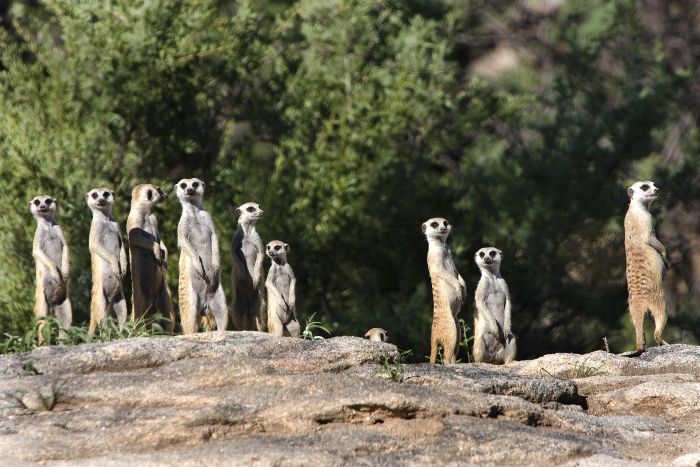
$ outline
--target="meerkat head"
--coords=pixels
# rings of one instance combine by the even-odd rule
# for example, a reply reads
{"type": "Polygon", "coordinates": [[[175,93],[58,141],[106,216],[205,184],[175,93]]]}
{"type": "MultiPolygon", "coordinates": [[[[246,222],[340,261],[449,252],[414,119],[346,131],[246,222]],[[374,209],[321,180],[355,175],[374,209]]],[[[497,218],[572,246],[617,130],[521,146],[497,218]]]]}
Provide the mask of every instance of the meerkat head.
{"type": "Polygon", "coordinates": [[[92,210],[101,211],[107,213],[111,213],[112,207],[115,199],[113,190],[107,188],[94,188],[86,194],[86,199],[88,207],[92,210]]]}
{"type": "Polygon", "coordinates": [[[494,247],[485,247],[478,250],[475,255],[475,262],[479,268],[485,268],[494,271],[499,271],[502,258],[502,251],[494,247]]]}
{"type": "Polygon", "coordinates": [[[150,184],[140,184],[133,188],[131,196],[132,197],[131,201],[132,205],[144,205],[150,207],[163,202],[166,198],[166,196],[158,186],[150,184]]]}
{"type": "Polygon", "coordinates": [[[257,203],[251,202],[247,202],[238,207],[235,211],[236,216],[238,216],[238,223],[250,223],[255,224],[255,222],[263,216],[264,212],[257,203]]]}
{"type": "Polygon", "coordinates": [[[423,223],[421,226],[422,231],[428,240],[437,239],[444,244],[451,230],[451,226],[448,221],[443,218],[431,218],[423,223]]]}
{"type": "Polygon", "coordinates": [[[657,197],[659,189],[652,181],[637,181],[627,189],[627,192],[631,202],[638,202],[645,206],[649,206],[657,197]]]}
{"type": "Polygon", "coordinates": [[[388,332],[382,328],[372,328],[365,334],[365,338],[369,339],[369,340],[373,341],[388,342],[388,332]]]}
{"type": "Polygon", "coordinates": [[[197,178],[193,178],[189,179],[182,179],[175,185],[177,198],[182,202],[201,202],[205,191],[205,186],[204,182],[197,178]]]}
{"type": "Polygon", "coordinates": [[[267,244],[266,249],[266,254],[274,261],[279,264],[284,264],[286,261],[286,256],[289,250],[289,245],[281,241],[277,240],[273,240],[267,244]]]}
{"type": "Polygon", "coordinates": [[[42,218],[51,220],[55,219],[56,212],[58,203],[57,199],[47,195],[40,195],[33,198],[30,203],[30,211],[35,218],[42,218]]]}

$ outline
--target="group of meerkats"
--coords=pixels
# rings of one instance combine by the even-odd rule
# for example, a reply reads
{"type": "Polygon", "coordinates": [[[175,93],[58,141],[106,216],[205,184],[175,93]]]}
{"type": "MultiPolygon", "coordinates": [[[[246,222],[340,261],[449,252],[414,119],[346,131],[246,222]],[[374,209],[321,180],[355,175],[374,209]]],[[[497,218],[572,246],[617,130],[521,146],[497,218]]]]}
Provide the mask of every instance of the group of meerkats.
{"type": "MultiPolygon", "coordinates": [[[[233,261],[231,313],[236,329],[266,331],[279,336],[299,337],[300,329],[295,313],[295,276],[286,258],[290,245],[277,240],[269,242],[265,250],[254,225],[264,214],[258,204],[249,202],[236,209],[238,224],[231,250],[233,261]],[[265,252],[273,261],[263,284],[263,257],[265,252]]],[[[175,186],[177,196],[182,206],[182,214],[178,224],[179,268],[179,306],[181,327],[184,334],[197,332],[201,324],[207,330],[225,330],[228,324],[228,310],[221,282],[219,243],[212,219],[202,204],[205,185],[200,179],[181,179],[175,186]]],[[[127,227],[132,284],[132,319],[137,320],[147,313],[159,313],[168,318],[167,331],[173,332],[175,317],[165,273],[168,259],[168,250],[160,237],[157,220],[151,209],[167,197],[159,187],[152,184],[140,184],[133,189],[127,227]]],[[[127,259],[120,228],[112,213],[115,195],[109,188],[96,188],[86,193],[86,201],[92,215],[89,243],[92,266],[92,282],[89,335],[93,336],[100,321],[113,314],[122,329],[127,317],[127,306],[121,283],[127,271],[127,259]]],[[[37,196],[31,200],[30,209],[37,222],[33,245],[33,254],[36,264],[35,316],[39,319],[54,314],[64,327],[72,323],[71,303],[68,294],[68,247],[62,230],[56,221],[57,200],[50,196],[37,196]]]]}
{"type": "MultiPolygon", "coordinates": [[[[249,201],[236,209],[238,224],[231,250],[233,262],[231,315],[236,329],[266,331],[278,336],[299,337],[300,329],[296,316],[295,276],[287,260],[289,245],[277,240],[269,242],[265,250],[255,224],[264,214],[258,204],[249,201]],[[263,251],[273,260],[263,286],[263,251]]],[[[212,219],[202,204],[206,184],[196,178],[180,180],[174,187],[183,208],[178,226],[180,323],[184,334],[197,332],[201,325],[207,330],[226,330],[228,323],[228,310],[221,282],[219,244],[212,219]]],[[[645,351],[643,320],[649,310],[655,322],[654,336],[658,345],[667,344],[661,336],[667,319],[662,282],[667,266],[665,249],[655,236],[649,207],[659,191],[652,181],[639,181],[628,188],[630,203],[624,222],[629,308],[636,334],[636,356],[645,351]]],[[[148,313],[160,313],[168,319],[167,331],[173,332],[175,318],[165,274],[169,252],[160,237],[153,208],[167,197],[156,184],[142,184],[133,188],[127,226],[132,283],[132,319],[136,320],[148,313]]],[[[119,225],[112,214],[114,191],[97,187],[86,194],[86,202],[93,215],[89,238],[92,266],[92,284],[89,335],[93,336],[99,323],[112,313],[122,328],[127,318],[127,305],[121,285],[127,269],[127,259],[119,225]]],[[[441,346],[444,363],[455,363],[460,339],[457,317],[467,297],[466,284],[456,269],[446,241],[452,227],[444,218],[431,218],[420,226],[428,242],[427,263],[432,285],[433,307],[430,362],[435,363],[441,346]]],[[[517,346],[511,327],[511,303],[506,282],[500,274],[502,252],[493,246],[476,251],[475,262],[482,273],[475,294],[473,354],[475,362],[506,363],[515,359],[517,346]]],[[[33,245],[36,270],[35,316],[39,319],[54,314],[64,327],[72,323],[72,315],[68,289],[69,258],[67,244],[62,230],[56,221],[57,200],[50,196],[35,196],[29,205],[37,224],[33,245]]],[[[364,337],[385,342],[389,335],[383,328],[371,328],[364,337]]]]}

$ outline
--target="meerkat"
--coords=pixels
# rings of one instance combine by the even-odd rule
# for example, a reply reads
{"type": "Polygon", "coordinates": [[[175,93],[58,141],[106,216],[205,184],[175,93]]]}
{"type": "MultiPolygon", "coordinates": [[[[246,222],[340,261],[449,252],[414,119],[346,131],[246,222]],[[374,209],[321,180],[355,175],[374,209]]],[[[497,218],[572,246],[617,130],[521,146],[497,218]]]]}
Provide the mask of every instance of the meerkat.
{"type": "Polygon", "coordinates": [[[151,184],[140,184],[133,188],[132,193],[130,210],[127,221],[127,232],[129,243],[129,254],[132,282],[132,319],[135,321],[141,318],[146,311],[159,312],[169,320],[166,326],[167,333],[172,333],[175,322],[175,318],[165,272],[167,264],[168,254],[167,248],[160,237],[157,220],[151,209],[165,200],[166,196],[159,187],[151,184]]]}
{"type": "Polygon", "coordinates": [[[203,317],[208,331],[212,329],[211,316],[215,321],[217,330],[225,332],[228,321],[228,314],[225,297],[220,279],[220,263],[219,244],[212,219],[207,211],[203,208],[202,201],[205,190],[205,184],[197,178],[179,180],[175,187],[177,196],[182,206],[182,213],[178,226],[178,245],[180,249],[179,270],[179,302],[181,323],[183,335],[196,332],[203,317]]]}
{"type": "Polygon", "coordinates": [[[502,252],[494,247],[485,247],[477,251],[475,255],[475,261],[481,272],[481,277],[475,292],[476,311],[474,315],[474,332],[473,351],[474,361],[499,364],[511,362],[515,359],[516,351],[516,339],[511,330],[511,304],[507,284],[500,274],[500,267],[502,260],[502,252]]]}
{"type": "Polygon", "coordinates": [[[106,188],[96,188],[86,194],[87,205],[92,212],[92,220],[89,238],[89,246],[92,264],[92,284],[90,314],[89,337],[94,336],[95,331],[100,322],[112,312],[116,316],[120,329],[123,329],[127,314],[127,306],[122,287],[122,281],[126,273],[127,265],[126,255],[119,226],[112,214],[112,209],[114,201],[114,192],[106,188]]]}
{"type": "MultiPolygon", "coordinates": [[[[37,226],[34,237],[32,253],[36,264],[36,283],[34,313],[38,321],[49,315],[55,315],[63,327],[69,327],[72,321],[72,309],[68,294],[69,258],[69,250],[63,231],[56,221],[56,214],[58,202],[54,197],[44,195],[33,198],[30,204],[30,211],[37,222],[37,226]]],[[[43,327],[40,323],[39,339],[41,344],[43,335],[41,331],[43,327]]]]}
{"type": "Polygon", "coordinates": [[[233,262],[232,277],[232,314],[235,328],[239,330],[250,330],[267,331],[267,312],[263,294],[263,269],[264,249],[262,241],[256,230],[256,222],[265,214],[258,204],[249,202],[240,206],[235,210],[235,214],[238,218],[238,226],[232,241],[231,252],[233,262]]]}
{"type": "Polygon", "coordinates": [[[460,335],[460,330],[457,320],[457,316],[466,297],[466,287],[464,281],[457,271],[453,261],[451,253],[446,241],[451,229],[448,221],[442,218],[431,218],[422,224],[422,231],[428,241],[428,249],[427,262],[431,281],[434,305],[431,338],[431,344],[430,363],[436,363],[438,346],[443,346],[443,362],[448,364],[455,363],[460,335]]]}
{"type": "Polygon", "coordinates": [[[386,342],[388,341],[388,335],[387,331],[382,328],[372,328],[365,333],[365,337],[371,341],[386,342]]]}
{"type": "Polygon", "coordinates": [[[628,287],[628,298],[629,310],[635,330],[636,338],[636,355],[645,351],[645,341],[643,329],[644,317],[649,310],[655,322],[654,337],[657,345],[668,344],[661,338],[667,319],[664,293],[662,282],[667,266],[666,249],[656,237],[652,223],[652,217],[648,209],[657,196],[659,189],[650,181],[639,181],[630,186],[627,191],[630,201],[629,207],[624,220],[626,264],[626,272],[628,287]]]}
{"type": "Polygon", "coordinates": [[[292,269],[287,260],[287,255],[289,251],[289,245],[283,242],[275,240],[268,243],[266,252],[272,261],[266,280],[268,325],[269,333],[278,336],[300,337],[300,326],[295,314],[296,309],[295,304],[296,300],[295,291],[296,280],[292,269]]]}

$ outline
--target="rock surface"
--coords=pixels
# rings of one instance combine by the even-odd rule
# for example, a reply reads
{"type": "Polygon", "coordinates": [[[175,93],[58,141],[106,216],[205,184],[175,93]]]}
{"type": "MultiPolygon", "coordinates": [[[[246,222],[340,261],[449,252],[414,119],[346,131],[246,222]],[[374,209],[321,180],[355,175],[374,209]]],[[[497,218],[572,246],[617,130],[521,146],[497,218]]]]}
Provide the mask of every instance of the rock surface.
{"type": "Polygon", "coordinates": [[[700,458],[700,347],[677,345],[653,348],[638,358],[626,358],[598,351],[587,355],[558,354],[498,367],[479,363],[447,366],[393,364],[386,359],[399,355],[394,346],[349,336],[315,341],[275,337],[253,332],[226,332],[164,338],[140,338],[104,344],[41,348],[29,353],[0,357],[0,465],[101,465],[358,465],[493,464],[640,465],[698,465],[700,458]]]}

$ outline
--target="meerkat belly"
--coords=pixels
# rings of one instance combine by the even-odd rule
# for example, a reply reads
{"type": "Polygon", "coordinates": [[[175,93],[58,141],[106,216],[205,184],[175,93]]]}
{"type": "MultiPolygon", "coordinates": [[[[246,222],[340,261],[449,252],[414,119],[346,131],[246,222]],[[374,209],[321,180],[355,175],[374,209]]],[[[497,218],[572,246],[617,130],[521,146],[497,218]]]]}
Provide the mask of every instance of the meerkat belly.
{"type": "Polygon", "coordinates": [[[209,272],[211,270],[212,262],[211,237],[211,231],[207,225],[197,223],[193,225],[191,229],[187,234],[188,239],[192,245],[199,245],[204,246],[196,251],[202,261],[205,271],[209,272]]]}
{"type": "Polygon", "coordinates": [[[248,273],[252,276],[254,269],[256,259],[259,251],[255,243],[249,240],[244,240],[242,244],[241,249],[245,258],[246,268],[247,266],[248,273]]]}
{"type": "Polygon", "coordinates": [[[57,265],[61,265],[63,248],[63,243],[60,238],[52,233],[48,233],[44,238],[41,246],[46,255],[57,265]]]}
{"type": "Polygon", "coordinates": [[[499,325],[503,326],[504,320],[504,314],[506,298],[504,293],[499,290],[493,292],[486,297],[485,302],[487,307],[494,317],[499,324],[499,325]]]}
{"type": "Polygon", "coordinates": [[[632,297],[646,297],[656,295],[661,286],[661,279],[664,266],[662,257],[656,250],[649,246],[644,244],[628,244],[626,254],[626,269],[629,295],[632,297]]]}
{"type": "Polygon", "coordinates": [[[289,289],[291,281],[289,276],[286,274],[278,274],[274,282],[275,286],[280,292],[285,302],[289,303],[289,289]]]}

